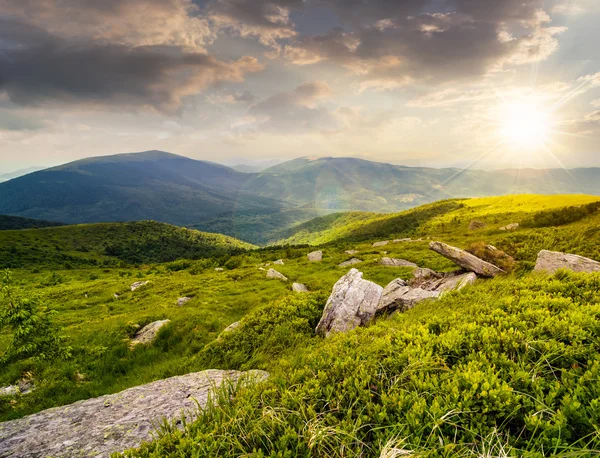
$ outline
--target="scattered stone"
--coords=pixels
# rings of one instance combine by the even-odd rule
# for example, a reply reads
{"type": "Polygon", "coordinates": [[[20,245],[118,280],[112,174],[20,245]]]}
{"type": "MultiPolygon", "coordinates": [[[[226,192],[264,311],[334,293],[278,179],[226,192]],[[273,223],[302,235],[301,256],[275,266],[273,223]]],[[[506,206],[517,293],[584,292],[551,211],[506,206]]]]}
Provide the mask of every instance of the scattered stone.
{"type": "Polygon", "coordinates": [[[215,267],[215,271],[220,272],[220,271],[224,271],[224,268],[220,267],[216,268],[215,267]]]}
{"type": "Polygon", "coordinates": [[[380,265],[386,266],[399,267],[410,267],[415,268],[419,267],[416,264],[406,260],[402,259],[395,258],[383,257],[380,261],[380,265]]]}
{"type": "Polygon", "coordinates": [[[146,344],[150,343],[154,341],[159,331],[163,326],[167,325],[171,321],[167,319],[167,320],[156,321],[145,326],[136,332],[130,344],[132,348],[140,344],[146,344]]]}
{"type": "Polygon", "coordinates": [[[502,269],[477,257],[466,251],[446,244],[441,242],[430,242],[429,247],[434,251],[451,260],[461,267],[482,276],[489,277],[493,277],[504,272],[502,269]]]}
{"type": "Polygon", "coordinates": [[[150,282],[148,281],[140,281],[133,283],[130,287],[132,292],[135,291],[141,287],[146,285],[150,282]]]}
{"type": "Polygon", "coordinates": [[[293,283],[292,288],[293,291],[299,293],[304,293],[309,292],[308,288],[303,284],[297,283],[293,283]]]}
{"type": "Polygon", "coordinates": [[[533,271],[542,271],[550,273],[553,273],[560,269],[567,269],[576,272],[583,272],[588,273],[600,271],[600,262],[587,258],[578,255],[559,252],[554,252],[546,250],[543,250],[539,252],[535,266],[533,271]]]}
{"type": "Polygon", "coordinates": [[[429,291],[418,288],[411,288],[403,279],[395,279],[385,287],[377,307],[377,313],[390,313],[396,311],[403,312],[412,308],[418,303],[426,299],[439,298],[440,292],[436,291],[429,291]]]}
{"type": "Polygon", "coordinates": [[[469,230],[472,231],[482,229],[486,227],[487,225],[486,223],[481,221],[480,221],[475,220],[471,221],[468,227],[469,230]]]}
{"type": "Polygon", "coordinates": [[[225,333],[230,332],[239,327],[240,323],[240,321],[238,321],[231,324],[222,331],[222,333],[225,333]]]}
{"type": "Polygon", "coordinates": [[[182,297],[177,300],[177,306],[181,307],[182,306],[193,298],[189,297],[182,297]]]}
{"type": "Polygon", "coordinates": [[[34,390],[34,385],[32,381],[28,379],[22,379],[15,385],[11,385],[3,387],[0,387],[0,397],[4,397],[28,394],[34,390]]]}
{"type": "Polygon", "coordinates": [[[322,261],[323,253],[320,249],[319,251],[315,251],[308,254],[307,256],[309,261],[313,262],[317,262],[322,261]]]}
{"type": "Polygon", "coordinates": [[[519,223],[512,223],[502,227],[498,228],[502,231],[511,231],[516,229],[519,227],[519,223]]]}
{"type": "Polygon", "coordinates": [[[357,250],[348,250],[344,252],[347,254],[352,255],[358,254],[360,252],[357,250]]]}
{"type": "Polygon", "coordinates": [[[284,261],[281,259],[274,261],[273,264],[278,265],[284,265],[284,261]]]}
{"type": "Polygon", "coordinates": [[[368,324],[374,317],[383,291],[382,287],[372,282],[362,279],[363,273],[353,268],[349,273],[340,278],[334,286],[326,305],[321,319],[316,328],[316,333],[328,337],[331,333],[348,331],[362,325],[368,324]]]}
{"type": "Polygon", "coordinates": [[[363,261],[357,258],[353,258],[349,260],[343,262],[338,265],[340,267],[347,267],[361,262],[363,261]]]}
{"type": "Polygon", "coordinates": [[[471,272],[467,273],[447,276],[439,280],[433,282],[426,287],[426,289],[443,293],[454,290],[460,290],[466,286],[475,283],[477,277],[475,273],[471,272]]]}
{"type": "Polygon", "coordinates": [[[376,242],[371,246],[375,247],[379,247],[384,246],[390,243],[388,242],[390,241],[379,241],[381,242],[376,242]]]}
{"type": "Polygon", "coordinates": [[[139,446],[142,442],[152,440],[156,422],[164,418],[168,421],[175,421],[185,415],[187,423],[193,421],[199,406],[205,408],[214,389],[225,382],[257,383],[267,378],[269,373],[261,371],[240,372],[236,371],[209,370],[157,381],[144,385],[128,389],[119,393],[81,401],[65,406],[50,409],[19,419],[0,423],[0,456],[27,458],[51,456],[55,458],[84,457],[108,458],[111,454],[139,446]]]}
{"type": "Polygon", "coordinates": [[[113,296],[114,300],[117,300],[119,297],[120,296],[116,293],[114,293],[113,296]]]}
{"type": "Polygon", "coordinates": [[[279,272],[271,268],[270,268],[266,274],[267,278],[273,278],[280,279],[284,281],[289,281],[287,280],[289,279],[279,272]]]}
{"type": "Polygon", "coordinates": [[[266,267],[270,266],[272,264],[270,263],[266,263],[265,266],[266,267]]]}
{"type": "Polygon", "coordinates": [[[259,267],[258,270],[263,271],[265,271],[265,268],[261,267],[259,267]]]}
{"type": "Polygon", "coordinates": [[[430,269],[426,268],[417,268],[412,272],[413,278],[410,283],[413,287],[420,286],[426,282],[443,278],[443,275],[430,269]]]}
{"type": "Polygon", "coordinates": [[[409,242],[413,240],[410,238],[403,238],[401,239],[395,239],[394,238],[393,243],[398,243],[409,242]]]}

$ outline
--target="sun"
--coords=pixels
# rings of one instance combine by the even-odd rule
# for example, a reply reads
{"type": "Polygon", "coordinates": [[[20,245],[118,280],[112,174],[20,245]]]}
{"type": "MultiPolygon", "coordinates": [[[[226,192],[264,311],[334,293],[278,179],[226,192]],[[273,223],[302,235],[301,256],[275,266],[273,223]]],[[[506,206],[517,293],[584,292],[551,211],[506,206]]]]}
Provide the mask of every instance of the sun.
{"type": "Polygon", "coordinates": [[[504,104],[499,115],[500,135],[505,142],[516,148],[532,150],[542,147],[548,143],[551,132],[552,122],[549,113],[533,101],[522,100],[504,104]]]}

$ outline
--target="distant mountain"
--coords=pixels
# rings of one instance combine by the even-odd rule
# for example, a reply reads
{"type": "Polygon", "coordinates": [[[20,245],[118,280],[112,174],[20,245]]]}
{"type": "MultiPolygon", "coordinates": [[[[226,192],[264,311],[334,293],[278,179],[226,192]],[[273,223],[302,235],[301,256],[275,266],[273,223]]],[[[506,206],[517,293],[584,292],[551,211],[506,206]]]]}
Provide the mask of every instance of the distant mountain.
{"type": "Polygon", "coordinates": [[[0,230],[15,230],[24,229],[39,228],[59,226],[64,225],[61,223],[53,222],[41,220],[12,216],[4,215],[0,215],[0,230]]]}
{"type": "Polygon", "coordinates": [[[351,158],[300,158],[273,166],[259,173],[243,173],[216,163],[195,160],[159,151],[91,158],[32,173],[0,184],[0,213],[25,217],[74,223],[145,220],[149,219],[226,234],[251,242],[263,244],[269,241],[289,238],[289,234],[282,231],[317,216],[343,211],[396,212],[443,199],[528,193],[539,194],[563,194],[582,193],[600,196],[600,168],[562,170],[558,169],[536,170],[532,169],[492,171],[406,167],[351,158]]]}
{"type": "Polygon", "coordinates": [[[22,169],[12,172],[8,173],[0,174],[0,182],[4,182],[12,179],[40,170],[42,170],[47,167],[45,167],[34,166],[28,168],[22,169]]]}

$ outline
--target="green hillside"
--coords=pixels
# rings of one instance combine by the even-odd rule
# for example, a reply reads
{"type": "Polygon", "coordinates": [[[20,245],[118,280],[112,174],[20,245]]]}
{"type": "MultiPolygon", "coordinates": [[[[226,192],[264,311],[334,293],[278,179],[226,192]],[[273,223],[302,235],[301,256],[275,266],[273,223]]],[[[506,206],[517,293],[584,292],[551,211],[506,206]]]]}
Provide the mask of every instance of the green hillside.
{"type": "Polygon", "coordinates": [[[0,215],[0,231],[5,230],[15,230],[22,229],[39,228],[59,226],[63,224],[61,223],[40,220],[4,215],[0,215]]]}
{"type": "MultiPolygon", "coordinates": [[[[272,375],[267,382],[251,387],[228,387],[238,393],[233,398],[223,391],[218,407],[209,408],[183,432],[164,424],[155,441],[129,456],[397,457],[409,454],[420,457],[523,456],[592,456],[599,449],[597,411],[600,394],[595,388],[600,366],[600,335],[598,331],[600,274],[573,274],[560,272],[552,277],[530,273],[539,249],[567,251],[600,260],[600,198],[588,196],[543,196],[521,195],[495,198],[447,200],[390,216],[356,213],[324,216],[303,227],[302,239],[321,244],[323,262],[309,262],[306,255],[314,246],[269,247],[250,251],[235,251],[249,246],[231,240],[233,252],[207,251],[201,259],[161,261],[158,256],[174,248],[162,229],[189,234],[195,232],[150,222],[114,226],[89,225],[3,232],[15,238],[23,248],[13,259],[27,257],[28,249],[49,239],[49,247],[13,270],[15,296],[34,297],[57,313],[52,318],[71,348],[70,359],[46,361],[33,358],[12,362],[0,370],[0,387],[26,377],[35,380],[36,390],[26,395],[0,399],[0,420],[16,418],[42,409],[108,393],[161,378],[206,369],[265,369],[272,375]],[[428,249],[428,239],[441,240],[463,248],[489,242],[516,259],[515,272],[490,280],[479,279],[473,286],[447,295],[437,302],[424,302],[408,312],[377,320],[373,325],[324,340],[313,332],[333,284],[349,270],[337,265],[351,257],[345,250],[357,249],[365,279],[384,285],[396,278],[410,278],[411,269],[380,266],[381,256],[402,258],[439,271],[452,271],[456,265],[428,249]],[[127,340],[137,326],[161,319],[172,320],[153,344],[129,350],[127,340]],[[108,265],[82,261],[78,269],[61,269],[49,256],[54,245],[65,251],[87,240],[89,251],[76,254],[108,265]],[[104,253],[106,239],[121,247],[138,240],[137,254],[146,253],[148,261],[135,263],[104,253]],[[266,264],[282,258],[285,264],[274,266],[291,281],[266,279],[266,264]],[[312,293],[303,296],[291,291],[291,282],[304,283],[312,293]],[[411,236],[414,240],[373,247],[373,242],[411,236]],[[241,324],[234,332],[218,337],[222,330],[241,318],[241,324]],[[139,237],[152,232],[155,225],[162,228],[147,244],[139,237]],[[501,232],[500,226],[519,221],[520,228],[501,232]],[[468,230],[473,219],[488,224],[482,229],[468,230]],[[134,292],[129,287],[136,280],[150,282],[134,292]],[[179,307],[176,300],[185,295],[192,300],[179,307]]],[[[0,354],[6,349],[8,334],[0,331],[0,354]]]]}
{"type": "Polygon", "coordinates": [[[179,259],[195,259],[239,253],[254,246],[227,236],[190,230],[152,221],[142,221],[127,223],[105,223],[56,227],[40,229],[5,231],[0,232],[0,268],[45,267],[70,268],[96,266],[115,266],[121,262],[134,264],[167,262],[179,259]]]}

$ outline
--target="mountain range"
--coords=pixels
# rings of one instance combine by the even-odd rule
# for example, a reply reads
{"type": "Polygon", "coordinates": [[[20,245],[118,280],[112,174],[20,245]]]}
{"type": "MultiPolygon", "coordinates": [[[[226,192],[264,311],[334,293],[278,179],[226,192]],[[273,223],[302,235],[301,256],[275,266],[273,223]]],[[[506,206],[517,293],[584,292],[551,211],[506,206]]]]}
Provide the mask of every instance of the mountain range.
{"type": "Polygon", "coordinates": [[[600,168],[560,169],[513,169],[489,171],[471,169],[408,167],[351,158],[299,158],[256,172],[244,173],[216,163],[196,160],[160,151],[149,151],[85,159],[27,174],[0,184],[0,214],[72,223],[145,220],[150,219],[234,236],[253,243],[264,244],[277,238],[275,233],[319,216],[341,211],[394,212],[443,199],[458,197],[480,197],[518,193],[560,194],[577,193],[600,195],[600,168]]]}

